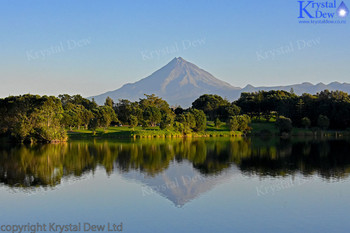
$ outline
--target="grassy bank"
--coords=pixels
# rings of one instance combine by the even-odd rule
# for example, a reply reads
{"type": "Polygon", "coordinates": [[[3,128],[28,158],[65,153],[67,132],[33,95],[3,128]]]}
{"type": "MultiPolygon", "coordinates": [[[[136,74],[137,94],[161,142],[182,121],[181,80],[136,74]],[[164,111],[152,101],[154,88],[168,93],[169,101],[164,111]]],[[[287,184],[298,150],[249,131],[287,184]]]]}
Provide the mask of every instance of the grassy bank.
{"type": "MultiPolygon", "coordinates": [[[[202,132],[194,132],[186,134],[169,129],[160,129],[158,126],[145,128],[141,127],[136,127],[133,129],[127,126],[115,127],[109,127],[106,129],[100,128],[95,131],[95,134],[93,131],[84,129],[68,131],[68,135],[69,139],[77,139],[100,138],[170,138],[193,137],[239,137],[244,136],[243,132],[236,131],[232,132],[224,123],[219,127],[215,127],[212,122],[209,122],[206,130],[202,132]]],[[[345,131],[325,130],[315,129],[293,128],[290,136],[305,137],[337,137],[350,136],[350,131],[345,131]]],[[[279,131],[274,122],[254,121],[250,124],[252,129],[249,135],[258,136],[279,136],[279,131]]]]}
{"type": "Polygon", "coordinates": [[[183,134],[183,133],[168,129],[160,129],[158,126],[145,128],[140,127],[136,127],[133,129],[126,126],[116,127],[109,127],[106,129],[100,128],[96,130],[95,135],[93,131],[84,129],[68,131],[68,135],[70,139],[96,138],[150,138],[181,137],[239,137],[243,135],[243,133],[238,131],[231,132],[225,124],[217,128],[213,124],[209,123],[207,129],[203,132],[192,132],[188,134],[183,134]]]}

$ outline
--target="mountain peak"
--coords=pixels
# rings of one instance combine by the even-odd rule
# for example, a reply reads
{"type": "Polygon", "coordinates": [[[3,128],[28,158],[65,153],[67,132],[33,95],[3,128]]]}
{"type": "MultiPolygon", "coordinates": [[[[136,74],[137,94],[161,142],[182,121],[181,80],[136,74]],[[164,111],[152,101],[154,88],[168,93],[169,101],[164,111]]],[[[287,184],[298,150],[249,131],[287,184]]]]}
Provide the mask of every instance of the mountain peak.
{"type": "Polygon", "coordinates": [[[134,83],[127,84],[116,90],[112,91],[90,98],[94,98],[98,104],[103,104],[106,98],[109,97],[116,101],[120,99],[127,99],[131,101],[136,101],[140,98],[144,98],[144,94],[154,94],[166,100],[171,105],[180,105],[183,107],[189,107],[193,101],[203,94],[216,94],[228,99],[233,100],[239,98],[240,92],[253,92],[261,90],[269,91],[270,90],[282,90],[289,91],[292,87],[296,94],[309,93],[314,94],[325,89],[334,90],[341,90],[346,92],[350,92],[350,84],[346,84],[332,83],[328,85],[321,83],[314,85],[310,83],[305,83],[285,86],[263,87],[255,87],[251,85],[247,85],[244,89],[234,87],[227,83],[214,77],[213,75],[192,63],[187,61],[181,57],[175,57],[166,65],[153,73],[149,76],[134,83]]]}
{"type": "Polygon", "coordinates": [[[97,96],[95,98],[98,103],[103,102],[107,96],[108,96],[116,100],[123,98],[131,100],[137,100],[144,97],[144,94],[154,94],[163,98],[168,101],[170,105],[181,105],[184,107],[188,107],[195,99],[204,94],[217,94],[228,98],[237,97],[237,92],[241,88],[236,88],[225,82],[216,78],[211,74],[204,70],[180,57],[175,57],[166,65],[153,73],[149,76],[129,85],[125,85],[120,89],[97,96]]]}
{"type": "Polygon", "coordinates": [[[179,59],[177,60],[181,62],[190,63],[181,57],[176,58],[179,59]]]}
{"type": "Polygon", "coordinates": [[[176,57],[170,61],[170,63],[175,62],[188,62],[181,57],[176,57]]]}
{"type": "MultiPolygon", "coordinates": [[[[175,58],[171,60],[168,64],[169,66],[169,64],[172,65],[177,65],[188,64],[192,64],[181,57],[175,57],[175,58]]],[[[167,66],[166,64],[165,68],[167,66]]]]}

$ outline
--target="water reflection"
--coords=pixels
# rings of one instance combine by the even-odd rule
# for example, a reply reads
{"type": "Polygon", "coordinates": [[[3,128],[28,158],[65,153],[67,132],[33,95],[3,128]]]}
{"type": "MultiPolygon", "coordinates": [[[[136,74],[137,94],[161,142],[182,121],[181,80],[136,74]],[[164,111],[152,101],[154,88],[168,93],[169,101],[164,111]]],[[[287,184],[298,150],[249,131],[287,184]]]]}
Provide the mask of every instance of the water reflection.
{"type": "MultiPolygon", "coordinates": [[[[72,176],[79,177],[88,172],[92,172],[101,165],[108,174],[116,171],[139,180],[146,176],[154,178],[143,182],[151,186],[157,187],[157,177],[169,174],[168,180],[175,177],[172,170],[177,169],[177,175],[193,177],[199,174],[203,177],[211,178],[210,185],[206,182],[207,187],[218,182],[215,177],[223,176],[226,171],[238,168],[244,175],[275,176],[283,176],[300,173],[306,176],[313,174],[318,174],[326,179],[333,178],[341,179],[347,177],[350,171],[349,140],[317,140],[295,139],[285,141],[275,138],[264,140],[257,138],[242,139],[224,138],[216,138],[214,139],[191,139],[120,141],[77,141],[64,144],[42,145],[22,145],[0,144],[0,182],[10,187],[53,187],[59,184],[63,177],[72,176]],[[186,165],[186,170],[180,167],[186,165]]],[[[182,194],[194,198],[201,190],[193,191],[194,195],[182,194]]],[[[169,184],[166,189],[168,195],[172,191],[169,184]]],[[[177,200],[176,203],[180,205],[184,203],[184,200],[177,200]]]]}

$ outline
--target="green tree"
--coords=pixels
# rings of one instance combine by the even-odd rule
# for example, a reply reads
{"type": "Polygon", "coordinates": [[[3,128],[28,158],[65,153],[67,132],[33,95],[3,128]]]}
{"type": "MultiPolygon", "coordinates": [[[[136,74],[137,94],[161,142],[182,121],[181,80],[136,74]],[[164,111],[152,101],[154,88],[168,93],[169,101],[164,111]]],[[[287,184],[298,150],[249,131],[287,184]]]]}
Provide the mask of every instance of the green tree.
{"type": "Polygon", "coordinates": [[[183,114],[179,115],[176,116],[175,121],[181,123],[183,126],[183,133],[188,134],[192,132],[192,128],[193,130],[196,126],[196,121],[194,115],[190,112],[184,112],[183,114]]]}
{"type": "Polygon", "coordinates": [[[276,121],[276,125],[278,128],[281,134],[284,133],[290,133],[292,130],[292,122],[290,118],[287,118],[283,116],[279,116],[281,117],[278,117],[276,121]]]}
{"type": "Polygon", "coordinates": [[[228,106],[230,106],[230,103],[225,99],[217,95],[210,95],[206,94],[201,96],[192,103],[192,108],[196,109],[201,110],[207,115],[209,120],[215,120],[215,118],[219,117],[223,118],[223,113],[221,109],[225,109],[228,106]]]}
{"type": "Polygon", "coordinates": [[[88,129],[93,131],[93,135],[97,134],[96,133],[96,129],[98,128],[98,120],[97,118],[93,118],[91,119],[90,120],[90,121],[88,125],[88,129]]]}
{"type": "Polygon", "coordinates": [[[243,132],[246,132],[250,130],[250,126],[249,125],[251,122],[251,118],[247,115],[243,114],[245,115],[241,115],[237,116],[238,118],[239,130],[243,132]]]}
{"type": "Polygon", "coordinates": [[[303,119],[302,117],[301,123],[304,127],[305,128],[307,129],[308,128],[311,126],[311,122],[309,118],[308,117],[304,117],[303,119]]]}
{"type": "Polygon", "coordinates": [[[193,115],[195,123],[195,125],[192,129],[197,132],[203,131],[205,130],[207,125],[206,122],[206,117],[205,113],[201,110],[193,109],[191,109],[190,113],[193,115]]]}
{"type": "Polygon", "coordinates": [[[99,109],[99,125],[105,128],[109,127],[112,121],[117,121],[117,117],[114,110],[111,107],[107,106],[100,106],[99,109]]]}
{"type": "Polygon", "coordinates": [[[129,100],[123,99],[122,98],[116,106],[115,109],[119,119],[123,124],[127,124],[130,120],[130,116],[131,116],[133,111],[132,107],[132,103],[129,100]]]}
{"type": "Polygon", "coordinates": [[[161,112],[166,113],[170,113],[171,111],[171,110],[168,103],[164,100],[161,98],[154,95],[155,94],[149,95],[145,94],[146,98],[140,99],[139,104],[142,110],[144,110],[150,106],[158,108],[161,112]]]}
{"type": "Polygon", "coordinates": [[[159,108],[152,106],[148,106],[144,111],[143,115],[144,119],[150,126],[154,126],[160,123],[161,119],[161,113],[159,109],[159,108]]]}
{"type": "Polygon", "coordinates": [[[90,121],[94,116],[92,112],[91,111],[86,109],[85,107],[83,110],[82,108],[81,117],[81,122],[84,126],[86,130],[88,127],[88,125],[90,121]]]}
{"type": "Polygon", "coordinates": [[[184,133],[184,125],[181,123],[177,121],[175,121],[174,123],[174,127],[173,125],[175,131],[179,132],[184,133]]]}
{"type": "Polygon", "coordinates": [[[235,131],[239,130],[239,125],[238,118],[236,116],[232,116],[232,118],[231,116],[228,122],[228,126],[230,129],[230,131],[235,131]]]}
{"type": "Polygon", "coordinates": [[[231,116],[228,122],[228,127],[229,127],[231,131],[237,131],[246,132],[250,130],[250,126],[249,125],[251,121],[250,117],[247,115],[240,115],[236,116],[231,116]]]}
{"type": "Polygon", "coordinates": [[[27,94],[29,95],[16,96],[12,96],[4,99],[0,99],[0,125],[1,131],[12,135],[14,140],[22,142],[28,142],[39,141],[43,142],[64,141],[68,138],[61,122],[63,111],[61,102],[58,98],[51,96],[41,96],[27,94]]]}
{"type": "Polygon", "coordinates": [[[105,101],[105,104],[103,105],[108,106],[112,108],[114,107],[114,101],[108,96],[105,101]]]}
{"type": "Polygon", "coordinates": [[[172,127],[174,122],[175,115],[172,113],[168,114],[162,114],[162,119],[160,123],[160,128],[163,129],[168,129],[172,127]]]}
{"type": "Polygon", "coordinates": [[[130,118],[130,125],[129,123],[130,126],[133,130],[134,132],[134,127],[136,127],[138,123],[138,118],[135,116],[131,115],[130,118]]]}
{"type": "Polygon", "coordinates": [[[225,107],[226,115],[225,114],[225,119],[222,120],[228,119],[231,116],[239,115],[241,111],[241,110],[238,106],[233,103],[231,104],[230,105],[225,107]]]}
{"type": "Polygon", "coordinates": [[[219,118],[216,118],[214,122],[214,124],[216,128],[220,128],[220,127],[222,123],[219,118]]]}
{"type": "Polygon", "coordinates": [[[324,130],[328,129],[330,122],[328,117],[324,115],[319,115],[318,120],[317,122],[319,127],[324,130]]]}
{"type": "Polygon", "coordinates": [[[119,120],[124,124],[128,124],[130,121],[130,116],[132,115],[137,117],[138,118],[138,122],[142,122],[143,120],[143,111],[140,107],[139,103],[137,102],[131,102],[128,100],[123,99],[118,101],[120,102],[116,104],[114,109],[115,109],[117,115],[119,120]]]}

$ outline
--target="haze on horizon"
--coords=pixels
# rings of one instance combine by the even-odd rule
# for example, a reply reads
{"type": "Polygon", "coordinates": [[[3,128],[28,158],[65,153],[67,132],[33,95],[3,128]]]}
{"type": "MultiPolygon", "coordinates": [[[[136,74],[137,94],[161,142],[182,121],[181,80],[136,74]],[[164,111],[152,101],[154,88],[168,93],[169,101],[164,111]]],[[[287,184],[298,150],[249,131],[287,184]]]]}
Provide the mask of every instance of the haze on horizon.
{"type": "Polygon", "coordinates": [[[0,10],[2,17],[0,24],[2,35],[0,42],[0,97],[28,93],[54,95],[66,93],[71,94],[81,94],[86,97],[96,95],[119,88],[126,83],[132,83],[148,76],[165,65],[175,57],[182,57],[204,69],[220,79],[234,86],[243,87],[249,84],[256,86],[269,86],[286,85],[307,82],[315,83],[350,82],[350,46],[348,42],[350,35],[350,15],[346,18],[348,22],[343,25],[318,25],[298,24],[298,1],[252,1],[246,2],[218,1],[220,2],[184,1],[168,2],[154,1],[150,3],[140,1],[124,2],[106,1],[102,4],[96,1],[84,0],[70,1],[66,0],[49,2],[41,0],[33,2],[7,0],[2,2],[0,10]]]}

